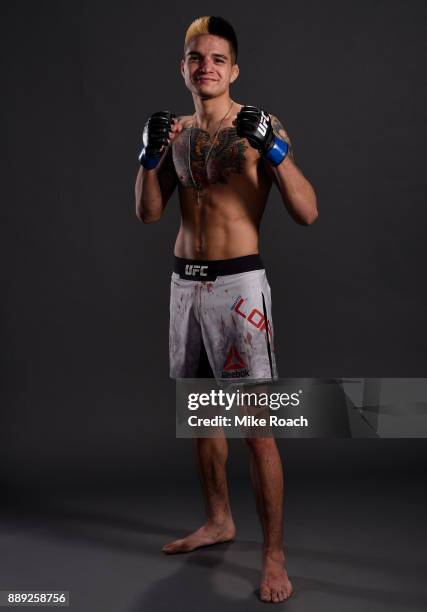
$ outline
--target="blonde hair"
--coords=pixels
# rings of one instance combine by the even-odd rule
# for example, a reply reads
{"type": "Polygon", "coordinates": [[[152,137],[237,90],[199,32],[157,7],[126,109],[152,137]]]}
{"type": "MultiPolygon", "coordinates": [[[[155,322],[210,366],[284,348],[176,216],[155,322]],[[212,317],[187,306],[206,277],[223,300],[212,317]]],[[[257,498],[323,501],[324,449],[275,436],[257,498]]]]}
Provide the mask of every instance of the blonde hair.
{"type": "Polygon", "coordinates": [[[184,49],[191,39],[196,36],[203,34],[209,34],[209,24],[210,16],[203,16],[196,19],[191,23],[186,32],[184,44],[184,49]]]}

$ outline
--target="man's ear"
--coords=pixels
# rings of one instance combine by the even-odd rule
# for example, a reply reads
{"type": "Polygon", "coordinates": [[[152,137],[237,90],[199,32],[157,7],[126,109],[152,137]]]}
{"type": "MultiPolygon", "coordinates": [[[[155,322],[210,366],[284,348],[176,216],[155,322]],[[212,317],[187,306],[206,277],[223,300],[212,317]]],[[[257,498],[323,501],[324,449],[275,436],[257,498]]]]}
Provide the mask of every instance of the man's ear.
{"type": "Polygon", "coordinates": [[[234,64],[231,71],[230,83],[233,83],[237,78],[239,74],[239,68],[237,64],[234,64]]]}
{"type": "Polygon", "coordinates": [[[184,77],[184,59],[181,59],[180,66],[182,76],[184,77]]]}

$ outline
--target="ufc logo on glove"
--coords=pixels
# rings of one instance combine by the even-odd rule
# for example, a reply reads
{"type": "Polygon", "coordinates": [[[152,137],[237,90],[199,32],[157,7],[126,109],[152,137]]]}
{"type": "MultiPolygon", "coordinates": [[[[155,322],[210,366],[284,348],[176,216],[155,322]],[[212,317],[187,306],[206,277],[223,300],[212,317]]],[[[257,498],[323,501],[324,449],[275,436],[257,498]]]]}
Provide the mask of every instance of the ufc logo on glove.
{"type": "Polygon", "coordinates": [[[262,134],[260,135],[265,136],[267,132],[268,124],[268,118],[265,113],[261,109],[261,118],[260,122],[258,126],[258,131],[262,134]]]}

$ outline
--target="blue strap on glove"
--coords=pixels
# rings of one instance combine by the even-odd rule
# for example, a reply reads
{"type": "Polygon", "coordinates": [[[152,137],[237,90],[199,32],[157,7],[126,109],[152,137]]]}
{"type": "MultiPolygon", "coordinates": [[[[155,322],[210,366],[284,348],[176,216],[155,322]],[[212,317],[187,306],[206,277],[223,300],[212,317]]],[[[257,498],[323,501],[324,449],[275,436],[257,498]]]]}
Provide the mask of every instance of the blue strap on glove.
{"type": "Polygon", "coordinates": [[[145,169],[149,170],[153,169],[158,165],[159,161],[161,158],[161,156],[156,157],[150,156],[146,153],[146,147],[143,147],[138,157],[138,159],[140,163],[145,169]]]}
{"type": "Polygon", "coordinates": [[[271,165],[277,166],[281,163],[286,156],[288,152],[289,146],[288,148],[288,143],[279,138],[280,137],[275,136],[272,147],[268,151],[264,156],[273,164],[271,165]]]}

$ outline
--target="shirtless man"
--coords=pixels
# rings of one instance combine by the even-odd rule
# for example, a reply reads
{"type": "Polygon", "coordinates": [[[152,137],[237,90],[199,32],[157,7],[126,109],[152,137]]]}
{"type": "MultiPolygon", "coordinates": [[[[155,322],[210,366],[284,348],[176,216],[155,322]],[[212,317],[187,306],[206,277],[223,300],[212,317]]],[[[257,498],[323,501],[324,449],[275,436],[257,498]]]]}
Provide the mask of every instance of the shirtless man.
{"type": "MultiPolygon", "coordinates": [[[[294,162],[290,140],[278,118],[256,107],[241,105],[230,97],[230,85],[238,76],[236,35],[231,25],[220,17],[201,17],[192,23],[186,33],[181,71],[186,86],[192,95],[195,111],[194,115],[177,117],[168,111],[153,114],[145,125],[140,159],[141,165],[136,181],[136,216],[146,224],[159,220],[174,190],[178,188],[181,213],[181,223],[174,249],[175,265],[171,281],[170,355],[171,378],[193,378],[202,375],[201,362],[203,355],[216,378],[246,376],[265,381],[277,378],[271,314],[270,290],[259,254],[259,226],[273,181],[278,186],[284,204],[294,220],[303,225],[310,225],[318,216],[316,198],[313,188],[294,162]]],[[[246,439],[250,452],[250,471],[264,536],[260,599],[276,603],[287,599],[292,594],[292,586],[284,566],[283,527],[283,470],[275,439],[254,437],[246,439]]],[[[229,501],[226,476],[227,442],[224,437],[196,439],[196,447],[206,503],[207,519],[204,525],[184,538],[167,543],[162,550],[168,554],[188,552],[202,546],[233,540],[236,532],[229,501]]]]}

